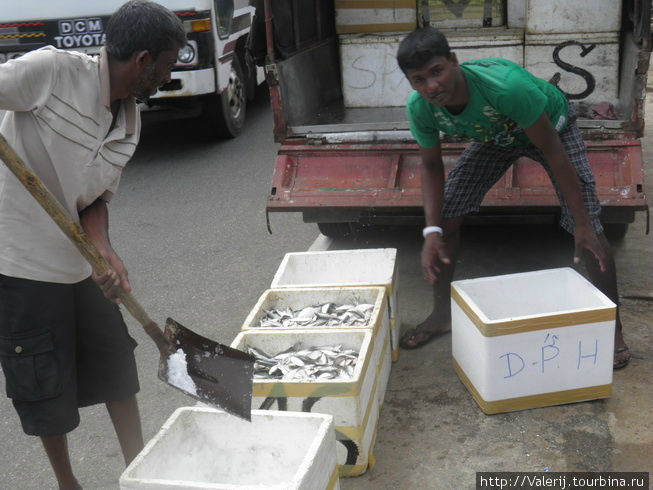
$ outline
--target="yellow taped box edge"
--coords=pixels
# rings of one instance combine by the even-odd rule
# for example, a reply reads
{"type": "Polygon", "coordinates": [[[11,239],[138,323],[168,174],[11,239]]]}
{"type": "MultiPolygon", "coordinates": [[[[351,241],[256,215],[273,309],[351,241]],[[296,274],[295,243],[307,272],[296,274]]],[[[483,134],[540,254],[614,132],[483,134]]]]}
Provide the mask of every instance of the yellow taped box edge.
{"type": "Polygon", "coordinates": [[[332,473],[327,486],[325,490],[333,490],[335,487],[338,481],[339,477],[339,472],[338,467],[336,464],[332,473]]]}
{"type": "Polygon", "coordinates": [[[481,409],[486,414],[494,414],[569,403],[585,401],[602,398],[609,398],[612,393],[612,385],[610,384],[539,394],[494,401],[485,401],[478,392],[455,359],[452,359],[454,369],[462,382],[468,390],[481,409]]]}
{"type": "Polygon", "coordinates": [[[451,292],[451,297],[473,323],[484,337],[490,337],[535,331],[590,323],[614,321],[616,316],[616,306],[597,308],[592,310],[558,314],[543,315],[539,317],[527,319],[520,319],[498,322],[486,323],[479,317],[462,297],[456,287],[452,285],[451,292]]]}

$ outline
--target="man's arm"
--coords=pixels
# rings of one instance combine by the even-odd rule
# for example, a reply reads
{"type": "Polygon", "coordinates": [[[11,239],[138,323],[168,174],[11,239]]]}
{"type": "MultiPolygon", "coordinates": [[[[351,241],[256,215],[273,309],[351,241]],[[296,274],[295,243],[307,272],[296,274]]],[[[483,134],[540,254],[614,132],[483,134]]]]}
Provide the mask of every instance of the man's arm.
{"type": "Polygon", "coordinates": [[[83,229],[91,241],[102,255],[109,263],[112,269],[99,276],[94,273],[93,278],[108,299],[118,302],[117,294],[120,288],[128,293],[132,290],[128,279],[128,274],[122,261],[113,249],[109,240],[108,225],[108,208],[105,201],[101,199],[97,200],[80,212],[80,222],[83,229]]]}
{"type": "Polygon", "coordinates": [[[594,255],[600,264],[601,270],[605,270],[605,263],[606,257],[593,229],[585,207],[579,182],[577,175],[571,164],[570,160],[557,132],[551,124],[544,111],[531,127],[525,129],[526,134],[534,145],[542,152],[547,163],[551,169],[558,185],[573,216],[575,224],[575,240],[574,263],[579,263],[582,250],[587,249],[594,255]]]}
{"type": "MultiPolygon", "coordinates": [[[[420,147],[420,153],[422,162],[421,181],[426,226],[441,226],[442,222],[441,214],[444,200],[444,166],[441,153],[441,145],[437,144],[434,148],[426,148],[420,147]]],[[[423,272],[426,279],[431,283],[435,282],[440,271],[437,262],[450,263],[449,257],[448,257],[442,235],[438,233],[431,233],[426,236],[423,246],[421,259],[423,272]]]]}

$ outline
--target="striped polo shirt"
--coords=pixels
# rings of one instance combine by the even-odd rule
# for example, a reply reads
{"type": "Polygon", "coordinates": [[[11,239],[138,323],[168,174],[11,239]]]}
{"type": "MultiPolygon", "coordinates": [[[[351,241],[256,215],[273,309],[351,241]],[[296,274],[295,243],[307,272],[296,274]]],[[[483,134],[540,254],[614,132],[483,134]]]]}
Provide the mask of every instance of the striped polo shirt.
{"type": "MultiPolygon", "coordinates": [[[[113,128],[110,104],[110,85],[108,57],[103,47],[99,56],[93,57],[81,53],[58,50],[49,46],[28,53],[19,58],[0,65],[0,110],[8,110],[0,125],[0,131],[21,158],[39,177],[79,224],[79,212],[99,198],[109,201],[117,189],[123,167],[135,151],[140,131],[140,117],[134,97],[123,99],[113,128]]],[[[76,283],[90,276],[91,269],[74,246],[5,165],[0,165],[0,274],[34,280],[61,283],[76,283]]]]}

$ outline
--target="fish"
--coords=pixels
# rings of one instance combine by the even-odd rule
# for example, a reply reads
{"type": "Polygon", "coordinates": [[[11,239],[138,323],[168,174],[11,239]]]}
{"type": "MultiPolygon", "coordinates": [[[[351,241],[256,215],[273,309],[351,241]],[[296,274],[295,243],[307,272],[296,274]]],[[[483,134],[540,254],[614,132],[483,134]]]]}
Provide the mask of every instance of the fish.
{"type": "Polygon", "coordinates": [[[303,327],[307,328],[326,327],[364,327],[368,325],[374,311],[374,305],[372,304],[355,301],[350,304],[321,303],[293,310],[289,308],[279,309],[263,309],[264,315],[260,317],[255,327],[262,328],[294,328],[303,327]]]}
{"type": "Polygon", "coordinates": [[[342,344],[327,346],[303,348],[301,342],[271,357],[262,350],[249,346],[245,346],[245,350],[255,358],[254,369],[254,379],[278,379],[284,381],[307,381],[331,379],[349,380],[354,378],[359,352],[350,348],[343,348],[342,344]]]}

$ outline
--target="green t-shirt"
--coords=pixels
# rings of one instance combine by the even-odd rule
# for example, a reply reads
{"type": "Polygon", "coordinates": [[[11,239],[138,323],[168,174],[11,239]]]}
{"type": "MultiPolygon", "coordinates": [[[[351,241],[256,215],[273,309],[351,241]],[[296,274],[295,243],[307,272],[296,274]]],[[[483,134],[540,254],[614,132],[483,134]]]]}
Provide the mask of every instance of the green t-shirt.
{"type": "Polygon", "coordinates": [[[469,100],[464,110],[459,114],[453,115],[445,108],[438,108],[420,96],[418,92],[413,91],[408,99],[406,108],[412,134],[420,146],[431,149],[440,142],[439,132],[481,142],[491,142],[505,147],[511,145],[520,146],[531,144],[523,129],[531,126],[544,110],[555,129],[559,132],[565,129],[568,121],[568,104],[566,98],[556,87],[544,80],[537,78],[518,65],[510,61],[496,58],[486,58],[459,64],[465,76],[469,93],[469,100]]]}

